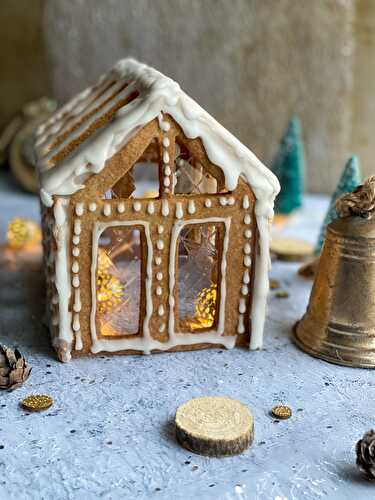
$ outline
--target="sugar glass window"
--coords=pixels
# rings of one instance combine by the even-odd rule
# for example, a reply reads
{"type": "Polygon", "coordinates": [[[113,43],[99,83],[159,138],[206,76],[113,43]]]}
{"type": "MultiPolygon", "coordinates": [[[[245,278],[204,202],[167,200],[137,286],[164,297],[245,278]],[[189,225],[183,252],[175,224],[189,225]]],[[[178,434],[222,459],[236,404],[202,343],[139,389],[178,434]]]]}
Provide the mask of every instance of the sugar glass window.
{"type": "Polygon", "coordinates": [[[177,251],[178,256],[177,281],[178,323],[180,331],[193,331],[209,329],[215,329],[217,321],[219,297],[219,285],[221,254],[221,244],[224,233],[224,227],[222,223],[215,224],[190,224],[183,227],[179,236],[177,251]]]}
{"type": "Polygon", "coordinates": [[[143,229],[124,226],[113,226],[104,230],[100,236],[98,246],[96,280],[96,319],[99,326],[99,335],[108,337],[138,334],[140,327],[139,323],[141,302],[142,250],[142,233],[143,229]]]}
{"type": "Polygon", "coordinates": [[[193,156],[185,145],[178,141],[176,141],[175,150],[175,185],[174,190],[175,194],[212,194],[220,192],[217,178],[207,171],[201,163],[193,156]]]}

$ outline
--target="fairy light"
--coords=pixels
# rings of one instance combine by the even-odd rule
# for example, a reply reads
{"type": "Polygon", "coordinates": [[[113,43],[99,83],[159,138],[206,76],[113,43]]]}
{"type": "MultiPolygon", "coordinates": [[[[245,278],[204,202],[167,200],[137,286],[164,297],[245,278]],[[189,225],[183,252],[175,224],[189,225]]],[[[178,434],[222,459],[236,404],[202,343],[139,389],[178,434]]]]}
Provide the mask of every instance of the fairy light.
{"type": "Polygon", "coordinates": [[[105,314],[117,307],[123,301],[124,287],[120,280],[110,272],[110,268],[114,266],[113,262],[105,251],[101,250],[98,257],[97,286],[97,309],[100,314],[105,314]]]}
{"type": "Polygon", "coordinates": [[[7,242],[9,247],[16,250],[27,249],[31,248],[41,243],[42,236],[40,226],[36,223],[28,219],[22,218],[13,218],[9,223],[7,229],[7,242]]]}
{"type": "Polygon", "coordinates": [[[200,292],[196,301],[195,302],[195,319],[197,323],[197,328],[207,328],[211,327],[214,323],[216,313],[217,291],[217,285],[213,283],[210,287],[204,288],[200,292]]]}

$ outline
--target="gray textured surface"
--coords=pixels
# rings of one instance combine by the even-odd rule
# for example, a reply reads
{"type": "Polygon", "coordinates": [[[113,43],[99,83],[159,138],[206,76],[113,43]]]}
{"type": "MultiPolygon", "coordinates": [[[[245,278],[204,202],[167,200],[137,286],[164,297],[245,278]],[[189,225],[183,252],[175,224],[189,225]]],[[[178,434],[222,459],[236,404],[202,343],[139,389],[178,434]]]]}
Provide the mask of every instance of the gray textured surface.
{"type": "MultiPolygon", "coordinates": [[[[41,326],[42,306],[42,282],[39,266],[22,266],[20,262],[6,265],[2,251],[0,271],[0,341],[18,345],[33,366],[31,378],[24,387],[12,393],[0,393],[0,499],[15,499],[162,499],[285,500],[326,498],[341,500],[374,498],[374,487],[357,472],[354,463],[354,444],[363,432],[374,425],[375,384],[373,372],[335,366],[309,357],[296,349],[289,339],[290,327],[304,312],[310,285],[294,273],[298,265],[275,263],[272,273],[290,293],[290,298],[283,300],[270,296],[265,348],[262,352],[211,350],[188,353],[82,359],[64,365],[56,361],[46,332],[41,326]],[[222,459],[209,459],[191,454],[178,446],[174,439],[172,422],[176,406],[192,397],[208,394],[226,395],[241,400],[251,408],[255,417],[256,438],[252,449],[240,456],[222,459]],[[29,414],[19,408],[19,400],[31,392],[49,393],[55,400],[55,407],[41,414],[29,414]],[[275,403],[287,403],[294,409],[294,417],[288,421],[276,423],[268,414],[275,403]]],[[[36,199],[2,191],[0,199],[0,235],[3,240],[6,221],[13,215],[39,217],[36,199]]],[[[308,199],[303,216],[295,219],[293,232],[313,240],[325,201],[318,198],[308,199]]]]}
{"type": "MultiPolygon", "coordinates": [[[[290,117],[295,114],[301,117],[309,162],[308,189],[332,191],[352,146],[352,84],[354,0],[235,0],[230,2],[225,0],[97,0],[68,2],[61,0],[50,0],[45,4],[44,29],[50,58],[52,86],[57,97],[64,100],[94,81],[118,59],[131,55],[156,67],[178,81],[184,89],[257,154],[268,165],[290,117]]],[[[366,91],[364,101],[365,105],[372,94],[366,91]]]]}

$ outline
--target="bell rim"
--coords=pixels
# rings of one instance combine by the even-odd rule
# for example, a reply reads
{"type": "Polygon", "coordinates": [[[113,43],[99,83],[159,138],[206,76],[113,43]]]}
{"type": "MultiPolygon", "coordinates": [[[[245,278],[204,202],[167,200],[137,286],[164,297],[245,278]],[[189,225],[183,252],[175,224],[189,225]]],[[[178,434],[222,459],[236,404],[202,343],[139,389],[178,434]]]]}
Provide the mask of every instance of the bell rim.
{"type": "Polygon", "coordinates": [[[329,363],[333,364],[347,367],[352,368],[375,369],[375,358],[373,363],[367,362],[361,362],[359,359],[351,361],[347,361],[338,359],[323,353],[320,351],[314,349],[310,346],[301,340],[298,336],[298,325],[302,322],[303,318],[293,325],[292,330],[292,339],[296,346],[306,353],[316,358],[329,363]]]}

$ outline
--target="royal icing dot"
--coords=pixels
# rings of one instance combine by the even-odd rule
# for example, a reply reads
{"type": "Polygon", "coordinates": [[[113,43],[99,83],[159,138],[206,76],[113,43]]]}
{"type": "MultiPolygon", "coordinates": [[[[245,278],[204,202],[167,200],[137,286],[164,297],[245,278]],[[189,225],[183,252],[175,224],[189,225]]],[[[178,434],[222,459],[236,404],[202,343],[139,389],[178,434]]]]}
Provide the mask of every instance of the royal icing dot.
{"type": "Polygon", "coordinates": [[[82,216],[84,211],[84,204],[80,202],[81,203],[77,203],[75,207],[75,212],[77,216],[82,216]]]}

